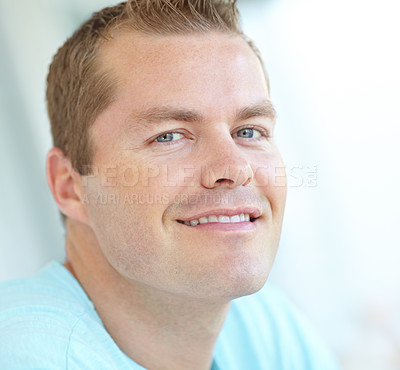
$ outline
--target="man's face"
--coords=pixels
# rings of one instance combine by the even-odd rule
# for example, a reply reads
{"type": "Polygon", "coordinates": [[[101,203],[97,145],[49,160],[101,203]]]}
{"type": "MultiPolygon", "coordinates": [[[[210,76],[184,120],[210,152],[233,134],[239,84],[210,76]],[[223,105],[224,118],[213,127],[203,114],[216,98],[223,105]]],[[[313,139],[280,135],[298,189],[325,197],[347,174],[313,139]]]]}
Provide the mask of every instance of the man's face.
{"type": "Polygon", "coordinates": [[[278,247],[286,193],[283,165],[273,139],[274,118],[265,78],[260,62],[244,40],[239,37],[216,33],[158,37],[125,32],[103,46],[101,56],[101,65],[112,72],[117,82],[117,95],[115,100],[96,120],[90,132],[95,151],[92,176],[84,177],[88,221],[107,260],[118,273],[132,283],[191,298],[227,300],[256,291],[265,283],[278,247]]]}

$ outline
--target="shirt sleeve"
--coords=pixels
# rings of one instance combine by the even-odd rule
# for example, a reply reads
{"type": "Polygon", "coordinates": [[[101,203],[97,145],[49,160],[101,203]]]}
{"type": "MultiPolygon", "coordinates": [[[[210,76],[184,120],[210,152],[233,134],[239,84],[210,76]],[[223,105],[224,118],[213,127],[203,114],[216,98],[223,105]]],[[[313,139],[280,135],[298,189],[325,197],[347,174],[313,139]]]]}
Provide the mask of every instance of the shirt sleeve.
{"type": "Polygon", "coordinates": [[[0,322],[0,369],[59,369],[66,368],[66,353],[68,346],[71,329],[70,325],[62,321],[56,320],[53,315],[42,313],[41,316],[21,311],[23,312],[3,312],[0,322]]]}

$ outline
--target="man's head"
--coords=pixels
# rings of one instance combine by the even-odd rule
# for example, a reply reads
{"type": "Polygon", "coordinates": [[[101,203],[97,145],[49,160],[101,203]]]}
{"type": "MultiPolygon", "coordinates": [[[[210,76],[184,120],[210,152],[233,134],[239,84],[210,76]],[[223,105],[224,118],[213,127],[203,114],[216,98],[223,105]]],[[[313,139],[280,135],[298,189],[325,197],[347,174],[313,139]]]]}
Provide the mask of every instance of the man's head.
{"type": "MultiPolygon", "coordinates": [[[[127,9],[131,12],[140,4],[139,11],[152,15],[140,21],[148,27],[158,22],[169,25],[169,18],[176,17],[176,30],[154,32],[139,30],[115,20],[120,26],[111,28],[92,53],[92,65],[82,69],[81,79],[88,73],[98,78],[77,91],[77,99],[67,95],[62,99],[72,99],[78,112],[72,122],[57,123],[70,126],[61,137],[65,142],[50,152],[48,159],[48,178],[54,196],[62,212],[67,215],[74,228],[71,240],[77,249],[76,254],[88,271],[91,265],[115,273],[136,287],[193,299],[229,300],[255,291],[263,285],[269,273],[278,246],[285,202],[285,180],[282,162],[273,138],[275,117],[262,64],[233,21],[237,16],[232,4],[193,0],[160,2],[156,7],[160,14],[153,12],[154,1],[132,2],[127,9]],[[74,160],[70,143],[82,145],[73,150],[88,150],[81,162],[74,160]],[[182,30],[188,26],[189,10],[203,28],[182,30]],[[201,11],[216,24],[212,27],[199,15],[201,11]],[[187,6],[185,11],[169,10],[171,5],[187,6]],[[91,165],[91,171],[80,171],[80,165],[91,165]]],[[[69,47],[67,41],[63,70],[71,68],[70,64],[83,63],[69,47]]],[[[48,97],[62,106],[64,102],[50,86],[52,79],[50,75],[48,97]]],[[[67,88],[78,82],[65,73],[62,77],[67,88]]],[[[71,101],[65,101],[65,105],[71,106],[71,101]]]]}

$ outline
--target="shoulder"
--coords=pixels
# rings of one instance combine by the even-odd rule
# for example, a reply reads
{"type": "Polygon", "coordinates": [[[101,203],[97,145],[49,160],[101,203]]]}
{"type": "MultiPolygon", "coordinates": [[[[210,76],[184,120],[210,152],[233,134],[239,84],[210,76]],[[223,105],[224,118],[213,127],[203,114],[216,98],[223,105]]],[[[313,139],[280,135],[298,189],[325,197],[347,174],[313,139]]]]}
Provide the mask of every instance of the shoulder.
{"type": "Polygon", "coordinates": [[[23,317],[25,319],[34,318],[40,321],[52,317],[62,317],[64,322],[74,322],[80,316],[86,312],[94,309],[93,305],[80,285],[62,265],[56,262],[53,262],[48,265],[34,277],[5,282],[0,284],[0,325],[5,325],[5,322],[20,323],[24,323],[19,318],[23,317]]]}
{"type": "Polygon", "coordinates": [[[21,368],[41,368],[46,369],[61,368],[80,369],[91,368],[95,364],[103,369],[106,364],[115,365],[113,358],[120,358],[125,361],[124,355],[120,352],[103,326],[91,302],[81,286],[63,266],[54,262],[49,265],[34,277],[12,281],[0,284],[0,368],[14,369],[21,368]]]}
{"type": "Polygon", "coordinates": [[[256,370],[268,368],[279,369],[303,369],[311,370],[315,369],[334,370],[339,369],[336,362],[306,321],[280,290],[268,283],[263,289],[255,294],[237,299],[233,301],[218,343],[218,354],[222,357],[221,364],[229,362],[230,369],[239,369],[243,366],[256,370]]]}

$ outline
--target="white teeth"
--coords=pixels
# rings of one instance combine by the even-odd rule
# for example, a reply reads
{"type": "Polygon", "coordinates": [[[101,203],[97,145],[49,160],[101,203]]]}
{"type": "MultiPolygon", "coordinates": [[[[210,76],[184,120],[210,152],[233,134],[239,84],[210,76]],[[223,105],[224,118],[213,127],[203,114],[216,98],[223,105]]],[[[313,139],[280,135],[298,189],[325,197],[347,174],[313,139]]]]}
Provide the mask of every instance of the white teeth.
{"type": "Polygon", "coordinates": [[[248,214],[242,214],[244,213],[240,214],[234,215],[230,217],[225,215],[221,215],[219,216],[213,215],[206,217],[201,217],[201,218],[188,221],[184,221],[183,223],[188,226],[196,226],[200,224],[213,223],[236,223],[250,221],[250,215],[248,214]]]}
{"type": "Polygon", "coordinates": [[[202,224],[208,223],[209,221],[207,217],[202,217],[199,219],[199,223],[202,224]]]}
{"type": "Polygon", "coordinates": [[[240,216],[238,215],[234,215],[236,216],[232,216],[230,219],[231,224],[232,223],[236,223],[240,222],[240,216]]]}
{"type": "Polygon", "coordinates": [[[223,223],[229,223],[230,221],[230,217],[228,216],[218,216],[218,222],[223,223]]]}
{"type": "Polygon", "coordinates": [[[208,219],[209,222],[218,222],[218,217],[216,216],[209,216],[208,219]]]}

